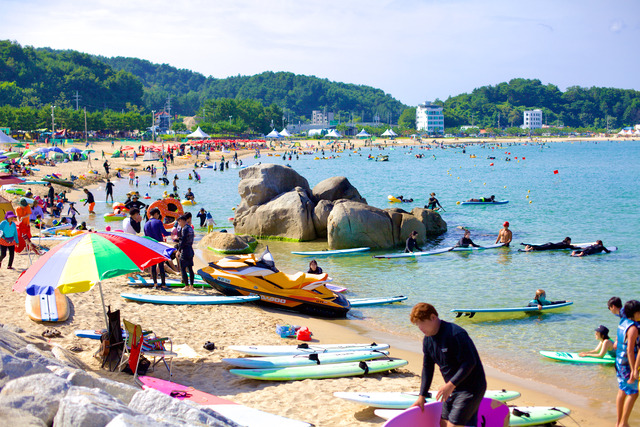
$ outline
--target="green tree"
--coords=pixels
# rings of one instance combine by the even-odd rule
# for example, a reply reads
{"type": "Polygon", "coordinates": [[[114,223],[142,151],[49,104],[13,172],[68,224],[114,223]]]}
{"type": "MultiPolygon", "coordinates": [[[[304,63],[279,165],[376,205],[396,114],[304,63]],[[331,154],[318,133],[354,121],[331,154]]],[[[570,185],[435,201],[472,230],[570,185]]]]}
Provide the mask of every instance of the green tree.
{"type": "Polygon", "coordinates": [[[411,107],[413,108],[408,108],[403,111],[398,120],[398,126],[408,129],[416,129],[416,107],[411,107]]]}

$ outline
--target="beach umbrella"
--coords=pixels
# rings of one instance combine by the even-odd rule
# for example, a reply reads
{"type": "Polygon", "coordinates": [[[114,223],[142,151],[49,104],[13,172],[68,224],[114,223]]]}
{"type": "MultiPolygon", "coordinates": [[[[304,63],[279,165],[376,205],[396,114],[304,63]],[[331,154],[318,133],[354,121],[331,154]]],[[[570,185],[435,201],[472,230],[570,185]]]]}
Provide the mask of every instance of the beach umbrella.
{"type": "Polygon", "coordinates": [[[143,269],[168,260],[175,249],[166,246],[154,240],[121,232],[88,232],[79,235],[53,248],[39,259],[19,277],[12,289],[18,292],[26,292],[30,295],[52,294],[56,288],[63,294],[89,291],[97,283],[99,287],[106,322],[107,318],[101,282],[106,279],[112,278],[134,272],[139,272],[143,269]]]}
{"type": "Polygon", "coordinates": [[[64,154],[64,152],[61,148],[57,147],[54,147],[49,149],[49,152],[54,152],[64,154]]]}
{"type": "Polygon", "coordinates": [[[69,154],[74,153],[82,153],[82,150],[76,147],[71,147],[65,150],[64,151],[64,152],[69,154]]]}

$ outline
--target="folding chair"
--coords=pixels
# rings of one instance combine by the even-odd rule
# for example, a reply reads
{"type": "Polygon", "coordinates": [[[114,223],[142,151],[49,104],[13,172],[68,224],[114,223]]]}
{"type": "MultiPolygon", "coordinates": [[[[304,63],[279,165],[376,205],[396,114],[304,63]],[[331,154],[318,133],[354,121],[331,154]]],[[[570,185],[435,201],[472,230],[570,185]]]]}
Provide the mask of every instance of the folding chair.
{"type": "MultiPolygon", "coordinates": [[[[172,364],[173,358],[179,355],[172,351],[172,340],[169,338],[158,338],[151,332],[143,332],[142,326],[134,324],[123,319],[123,323],[127,332],[127,336],[124,348],[129,357],[128,361],[130,368],[134,374],[134,381],[136,380],[139,361],[141,355],[154,358],[150,369],[154,370],[155,366],[162,361],[169,372],[169,380],[171,380],[172,374],[172,364]],[[165,342],[169,342],[169,349],[165,349],[165,342]],[[169,358],[169,363],[166,362],[169,358]]],[[[121,365],[124,365],[124,361],[125,355],[123,354],[121,365]]]]}
{"type": "Polygon", "coordinates": [[[104,354],[102,354],[103,360],[101,367],[108,366],[109,370],[113,372],[118,368],[124,352],[124,343],[120,319],[120,309],[113,312],[111,312],[109,305],[107,315],[108,319],[107,342],[101,342],[101,348],[104,354]]]}

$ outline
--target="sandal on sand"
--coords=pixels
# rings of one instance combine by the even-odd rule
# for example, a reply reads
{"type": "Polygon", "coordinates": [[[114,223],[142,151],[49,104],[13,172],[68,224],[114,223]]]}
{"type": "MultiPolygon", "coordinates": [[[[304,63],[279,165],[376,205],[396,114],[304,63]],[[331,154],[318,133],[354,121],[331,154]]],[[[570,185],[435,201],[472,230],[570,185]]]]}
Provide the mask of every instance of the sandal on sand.
{"type": "Polygon", "coordinates": [[[212,342],[208,341],[204,344],[203,348],[208,349],[206,350],[213,351],[215,348],[215,344],[212,342]]]}
{"type": "Polygon", "coordinates": [[[62,335],[59,330],[53,329],[46,329],[42,334],[43,337],[50,338],[61,337],[62,335]]]}

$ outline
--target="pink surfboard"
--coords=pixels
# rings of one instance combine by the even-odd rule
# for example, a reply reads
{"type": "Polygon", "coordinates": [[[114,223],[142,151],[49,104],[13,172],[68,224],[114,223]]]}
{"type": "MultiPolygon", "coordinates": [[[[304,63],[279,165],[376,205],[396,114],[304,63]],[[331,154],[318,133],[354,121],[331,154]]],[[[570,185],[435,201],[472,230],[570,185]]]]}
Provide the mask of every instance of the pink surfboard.
{"type": "Polygon", "coordinates": [[[403,411],[396,416],[388,420],[382,427],[405,427],[409,426],[416,427],[439,427],[442,410],[442,402],[437,401],[435,402],[424,404],[424,411],[417,407],[412,407],[403,411]]]}
{"type": "Polygon", "coordinates": [[[509,409],[507,405],[499,401],[488,398],[483,398],[478,411],[478,427],[508,427],[510,416],[509,409]]]}

